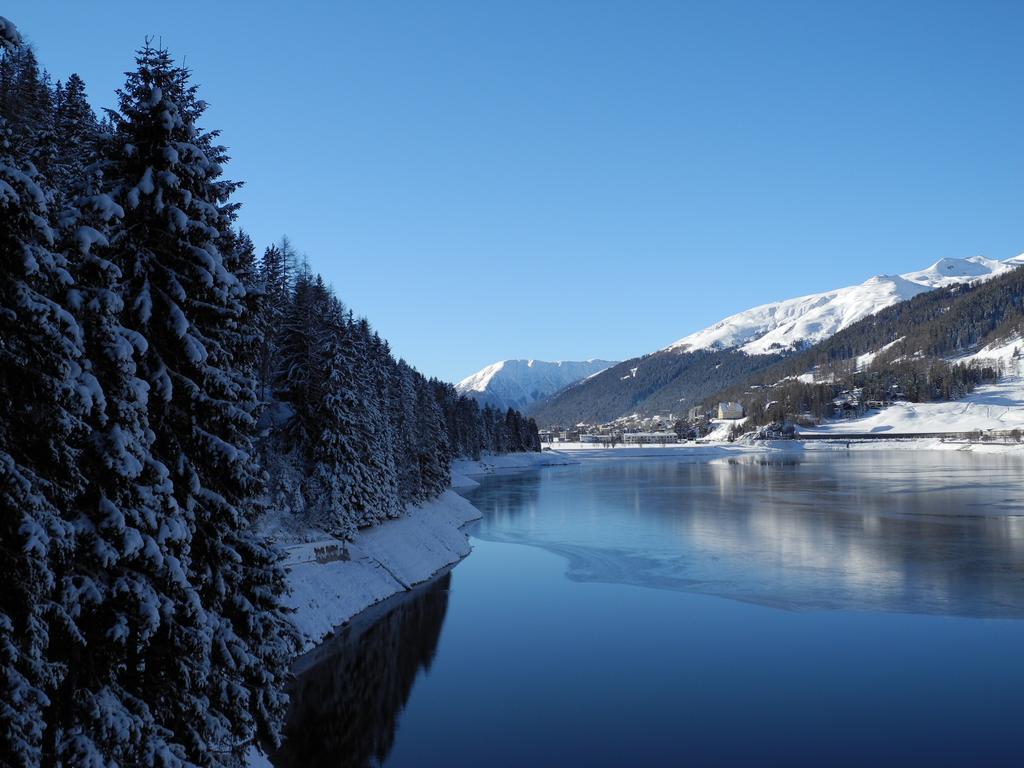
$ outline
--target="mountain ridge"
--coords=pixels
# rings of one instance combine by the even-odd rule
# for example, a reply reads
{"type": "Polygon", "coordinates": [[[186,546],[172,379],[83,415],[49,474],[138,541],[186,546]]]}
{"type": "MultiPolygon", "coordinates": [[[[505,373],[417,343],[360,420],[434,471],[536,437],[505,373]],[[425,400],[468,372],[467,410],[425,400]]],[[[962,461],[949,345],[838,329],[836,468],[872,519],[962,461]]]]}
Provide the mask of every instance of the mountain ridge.
{"type": "Polygon", "coordinates": [[[729,316],[711,326],[690,334],[667,346],[664,350],[695,351],[702,349],[738,349],[749,354],[785,353],[812,345],[887,307],[933,289],[961,283],[987,280],[1019,266],[1021,256],[1002,261],[981,256],[963,258],[942,258],[924,269],[896,275],[876,275],[859,284],[759,305],[729,316]]]}
{"type": "Polygon", "coordinates": [[[1024,263],[1024,255],[1001,261],[980,256],[963,259],[940,259],[924,269],[897,275],[876,275],[857,285],[761,305],[730,316],[657,351],[628,360],[531,405],[529,412],[542,425],[607,422],[633,413],[648,415],[656,413],[680,416],[709,396],[794,353],[811,347],[862,320],[890,307],[942,287],[979,283],[1007,273],[1024,263]]]}

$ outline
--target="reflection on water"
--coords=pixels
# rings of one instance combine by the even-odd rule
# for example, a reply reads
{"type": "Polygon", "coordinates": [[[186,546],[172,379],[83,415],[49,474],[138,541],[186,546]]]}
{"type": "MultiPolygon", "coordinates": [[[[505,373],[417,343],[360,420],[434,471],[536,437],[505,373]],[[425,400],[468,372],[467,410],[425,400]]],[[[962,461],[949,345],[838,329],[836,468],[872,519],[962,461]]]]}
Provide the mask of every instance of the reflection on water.
{"type": "Polygon", "coordinates": [[[334,768],[356,767],[383,763],[393,744],[397,719],[406,703],[419,671],[428,669],[435,654],[448,603],[450,576],[449,572],[428,585],[390,600],[352,621],[301,662],[290,691],[292,702],[285,730],[285,743],[274,757],[274,764],[280,768],[330,766],[334,768]]]}
{"type": "Polygon", "coordinates": [[[758,456],[704,463],[685,463],[674,460],[587,463],[524,477],[497,477],[472,493],[471,499],[485,514],[473,533],[488,540],[534,544],[561,554],[569,560],[568,576],[574,580],[622,583],[709,593],[796,610],[835,608],[996,617],[1024,617],[1024,486],[1020,459],[956,453],[890,452],[838,454],[808,452],[779,458],[758,456]]]}
{"type": "Polygon", "coordinates": [[[485,515],[475,528],[474,555],[458,567],[458,590],[450,594],[450,576],[366,612],[298,666],[284,748],[273,758],[276,766],[386,766],[390,768],[559,766],[772,765],[800,766],[1019,765],[1024,622],[975,617],[1024,617],[1024,491],[1019,460],[951,454],[809,453],[692,464],[669,460],[597,461],[525,475],[489,478],[470,495],[485,515]]]}

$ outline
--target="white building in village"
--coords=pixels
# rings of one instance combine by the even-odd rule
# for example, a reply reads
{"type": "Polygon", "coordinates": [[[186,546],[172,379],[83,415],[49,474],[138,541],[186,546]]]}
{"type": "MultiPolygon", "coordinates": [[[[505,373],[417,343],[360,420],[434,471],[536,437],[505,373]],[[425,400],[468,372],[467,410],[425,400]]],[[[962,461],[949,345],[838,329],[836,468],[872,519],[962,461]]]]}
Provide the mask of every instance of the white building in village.
{"type": "Polygon", "coordinates": [[[744,410],[742,404],[737,402],[720,402],[718,406],[718,419],[739,419],[744,417],[744,410]]]}

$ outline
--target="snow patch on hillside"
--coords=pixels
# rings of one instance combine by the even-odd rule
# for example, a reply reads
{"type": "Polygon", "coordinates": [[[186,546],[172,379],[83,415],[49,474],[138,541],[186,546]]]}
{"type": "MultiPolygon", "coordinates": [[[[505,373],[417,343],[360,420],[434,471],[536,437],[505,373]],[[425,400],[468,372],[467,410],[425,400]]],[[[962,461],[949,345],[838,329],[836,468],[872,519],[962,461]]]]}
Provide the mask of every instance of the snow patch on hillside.
{"type": "Polygon", "coordinates": [[[820,342],[841,330],[887,307],[933,289],[956,284],[986,280],[1015,268],[1024,262],[1024,254],[1004,262],[979,256],[962,259],[941,259],[925,269],[900,275],[875,276],[858,285],[762,305],[731,316],[710,327],[684,337],[665,349],[683,351],[737,348],[749,354],[765,354],[801,348],[820,342]]]}
{"type": "Polygon", "coordinates": [[[901,337],[885,345],[876,351],[863,354],[856,357],[855,362],[855,370],[862,371],[868,368],[878,356],[884,353],[902,341],[906,337],[901,337]]]}

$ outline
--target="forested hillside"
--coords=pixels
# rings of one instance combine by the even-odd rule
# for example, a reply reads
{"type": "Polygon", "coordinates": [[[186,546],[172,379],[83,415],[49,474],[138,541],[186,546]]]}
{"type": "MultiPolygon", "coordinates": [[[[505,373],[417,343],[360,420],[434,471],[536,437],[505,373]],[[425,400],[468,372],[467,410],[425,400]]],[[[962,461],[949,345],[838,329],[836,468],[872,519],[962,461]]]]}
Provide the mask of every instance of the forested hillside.
{"type": "Polygon", "coordinates": [[[675,350],[663,350],[655,353],[623,362],[564,390],[534,407],[528,412],[540,423],[546,425],[568,425],[580,423],[604,423],[632,413],[651,414],[673,414],[678,417],[713,393],[781,359],[779,355],[750,355],[736,350],[687,352],[675,350]]]}
{"type": "Polygon", "coordinates": [[[863,409],[869,401],[887,401],[895,397],[915,402],[954,399],[964,396],[980,383],[995,380],[1001,372],[987,363],[959,363],[955,360],[993,342],[1018,336],[1024,331],[1024,270],[1017,269],[979,285],[959,285],[932,291],[886,309],[855,324],[810,349],[786,359],[706,399],[707,406],[724,399],[743,401],[750,416],[748,426],[794,418],[803,414],[819,418],[833,415],[833,400],[845,392],[856,390],[858,407],[863,409]]]}
{"type": "Polygon", "coordinates": [[[365,320],[352,316],[317,275],[299,265],[286,241],[257,257],[254,245],[237,227],[236,183],[223,178],[227,156],[216,131],[200,126],[205,108],[187,70],[147,42],[117,96],[117,107],[97,119],[77,75],[54,84],[8,22],[0,18],[0,261],[0,581],[0,765],[239,766],[250,743],[276,743],[285,702],[282,689],[297,636],[279,602],[285,584],[276,549],[254,533],[253,520],[274,504],[331,534],[346,535],[445,490],[452,456],[539,448],[535,424],[515,412],[486,410],[395,358],[365,320]]]}

